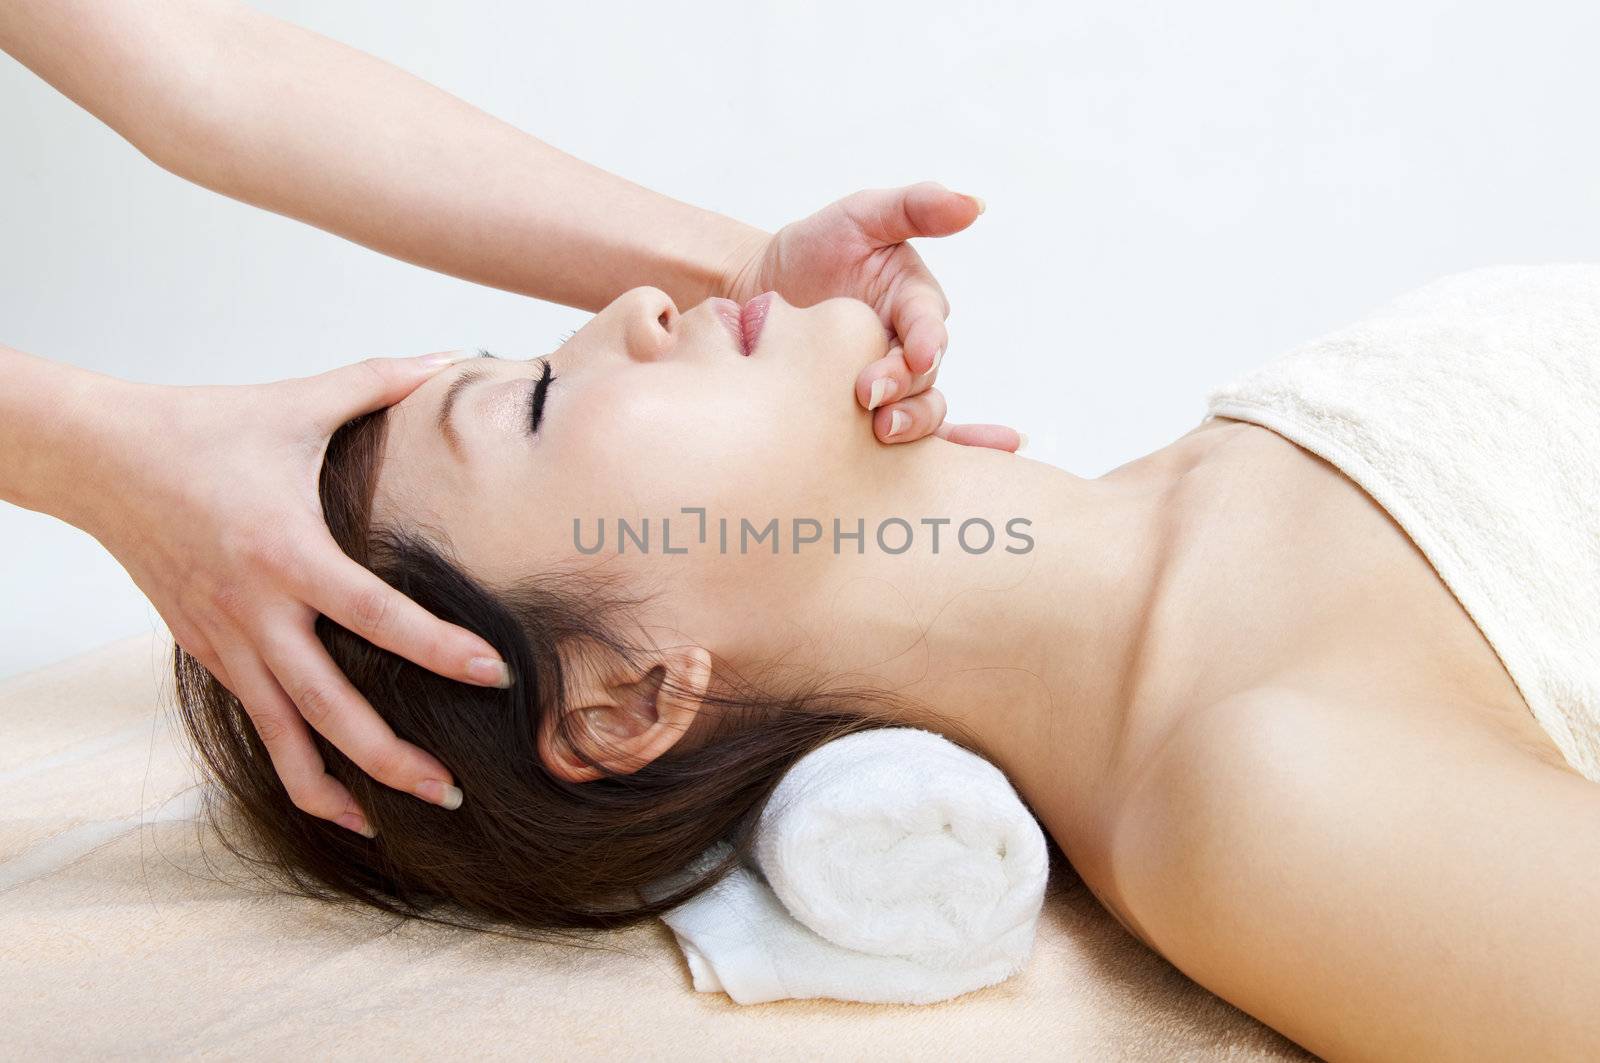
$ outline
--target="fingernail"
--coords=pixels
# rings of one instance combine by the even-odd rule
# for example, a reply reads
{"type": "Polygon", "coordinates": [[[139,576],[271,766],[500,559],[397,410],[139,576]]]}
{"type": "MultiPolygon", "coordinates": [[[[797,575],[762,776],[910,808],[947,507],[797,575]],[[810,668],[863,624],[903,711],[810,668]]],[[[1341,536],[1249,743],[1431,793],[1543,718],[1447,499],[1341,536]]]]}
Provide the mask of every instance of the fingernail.
{"type": "Polygon", "coordinates": [[[438,352],[420,356],[419,360],[421,364],[428,368],[437,369],[481,356],[485,353],[482,349],[463,349],[454,351],[438,352]]]}
{"type": "Polygon", "coordinates": [[[890,437],[897,435],[908,426],[910,419],[906,413],[900,410],[896,410],[891,412],[891,417],[888,435],[890,437]]]}
{"type": "Polygon", "coordinates": [[[978,214],[981,215],[986,211],[986,203],[982,198],[968,194],[967,198],[971,199],[976,205],[978,210],[978,214]]]}
{"type": "Polygon", "coordinates": [[[451,811],[460,808],[463,802],[463,793],[459,787],[436,780],[426,780],[416,786],[414,792],[418,797],[451,811]]]}
{"type": "Polygon", "coordinates": [[[366,823],[362,817],[353,813],[347,813],[338,817],[336,822],[342,826],[369,839],[376,838],[376,833],[366,823]]]}
{"type": "Polygon", "coordinates": [[[890,378],[881,378],[873,382],[869,397],[868,410],[875,410],[885,402],[893,398],[898,392],[898,383],[890,378]]]}
{"type": "Polygon", "coordinates": [[[931,366],[929,372],[937,371],[939,367],[945,352],[945,346],[941,345],[936,352],[931,366]]]}
{"type": "Polygon", "coordinates": [[[1019,438],[1019,442],[1013,453],[1019,453],[1027,447],[1028,443],[1028,436],[1024,433],[1018,432],[1019,438]]]}
{"type": "Polygon", "coordinates": [[[508,666],[503,661],[492,658],[475,657],[468,662],[466,673],[471,680],[483,685],[506,689],[513,685],[508,666]]]}

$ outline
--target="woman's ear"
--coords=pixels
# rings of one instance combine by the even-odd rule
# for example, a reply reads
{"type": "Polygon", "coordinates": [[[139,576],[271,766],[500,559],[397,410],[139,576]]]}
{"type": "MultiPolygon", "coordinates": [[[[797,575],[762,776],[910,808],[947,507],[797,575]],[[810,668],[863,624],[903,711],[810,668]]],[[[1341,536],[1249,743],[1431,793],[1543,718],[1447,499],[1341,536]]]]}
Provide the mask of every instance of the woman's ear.
{"type": "Polygon", "coordinates": [[[674,747],[696,720],[711,679],[711,654],[699,646],[688,646],[642,655],[627,662],[616,661],[603,666],[589,660],[575,667],[567,685],[563,721],[551,721],[540,729],[540,753],[546,767],[557,777],[570,782],[585,782],[610,774],[630,774],[643,768],[674,747]]]}

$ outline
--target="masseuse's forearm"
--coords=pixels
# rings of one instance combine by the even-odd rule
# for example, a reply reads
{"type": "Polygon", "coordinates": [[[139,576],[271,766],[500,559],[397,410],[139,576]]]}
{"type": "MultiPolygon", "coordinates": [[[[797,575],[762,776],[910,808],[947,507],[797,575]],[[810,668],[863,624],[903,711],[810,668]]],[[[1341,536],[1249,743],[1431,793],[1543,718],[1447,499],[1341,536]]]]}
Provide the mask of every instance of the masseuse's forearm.
{"type": "Polygon", "coordinates": [[[52,515],[93,533],[98,509],[105,500],[93,485],[101,481],[101,427],[139,386],[89,371],[51,362],[0,346],[0,468],[0,500],[52,515]]]}
{"type": "Polygon", "coordinates": [[[764,234],[732,220],[661,196],[571,157],[379,59],[226,0],[8,0],[0,6],[0,46],[171,172],[223,194],[303,221],[389,255],[470,280],[586,309],[598,309],[627,288],[653,283],[686,305],[718,290],[726,273],[764,234]]]}

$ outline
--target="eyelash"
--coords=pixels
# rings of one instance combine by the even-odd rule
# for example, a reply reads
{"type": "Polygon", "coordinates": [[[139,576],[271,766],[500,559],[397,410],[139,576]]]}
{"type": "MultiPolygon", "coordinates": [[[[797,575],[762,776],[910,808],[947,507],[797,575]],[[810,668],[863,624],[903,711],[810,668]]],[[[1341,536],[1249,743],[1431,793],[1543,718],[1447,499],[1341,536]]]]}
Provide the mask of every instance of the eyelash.
{"type": "Polygon", "coordinates": [[[529,405],[529,434],[536,434],[539,427],[548,389],[555,381],[550,361],[547,359],[543,361],[543,369],[540,377],[532,390],[529,405]]]}

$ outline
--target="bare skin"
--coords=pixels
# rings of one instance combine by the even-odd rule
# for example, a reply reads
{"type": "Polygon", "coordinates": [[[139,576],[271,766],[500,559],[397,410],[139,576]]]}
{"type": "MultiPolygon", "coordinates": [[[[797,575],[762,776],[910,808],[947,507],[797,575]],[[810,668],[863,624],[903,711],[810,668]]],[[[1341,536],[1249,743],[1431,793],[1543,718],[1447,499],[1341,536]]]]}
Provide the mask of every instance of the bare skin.
{"type": "MultiPolygon", "coordinates": [[[[641,288],[616,301],[549,359],[554,374],[536,433],[525,412],[544,363],[486,362],[441,372],[392,412],[376,505],[381,518],[440,534],[466,568],[491,584],[565,567],[594,567],[647,597],[634,619],[656,655],[587,669],[567,693],[583,751],[613,770],[631,771],[696,735],[697,694],[726,674],[840,677],[902,696],[905,721],[973,739],[1008,774],[1087,883],[1126,927],[1202,984],[1313,1050],[1331,1058],[1582,1057],[1600,1043],[1599,894],[1591,855],[1600,849],[1600,788],[1566,767],[1481,634],[1401,528],[1338,470],[1267,430],[1234,421],[1209,421],[1164,448],[1092,481],[1012,454],[959,447],[937,438],[884,448],[848,388],[887,343],[865,305],[836,299],[802,311],[776,300],[756,348],[744,354],[708,303],[681,313],[662,292],[641,288]],[[571,521],[609,514],[671,515],[687,504],[729,517],[946,518],[1028,519],[1034,549],[963,552],[920,536],[910,550],[639,553],[575,558],[571,521]],[[445,394],[467,373],[477,381],[459,392],[448,445],[437,423],[445,394]],[[670,703],[650,696],[649,672],[663,668],[674,681],[670,703]]],[[[552,738],[540,750],[550,772],[583,782],[585,760],[552,738]]]]}
{"type": "Polygon", "coordinates": [[[1363,491],[1331,466],[1263,428],[1218,419],[1145,461],[1200,455],[1171,498],[1172,553],[1155,599],[1144,666],[1125,726],[1131,738],[1102,781],[1097,829],[1080,833],[1055,828],[1077,818],[1047,803],[1040,812],[1091,888],[1132,931],[1199,982],[1328,1058],[1554,1058],[1582,1056],[1600,1042],[1595,964],[1593,852],[1600,851],[1600,789],[1574,772],[1536,722],[1493,650],[1404,532],[1363,491]]]}
{"type": "MultiPolygon", "coordinates": [[[[896,342],[860,373],[857,390],[885,442],[904,443],[934,432],[964,443],[1016,450],[1020,434],[1002,426],[944,424],[945,398],[932,386],[947,342],[945,295],[907,240],[956,233],[974,222],[984,204],[929,182],[899,190],[863,190],[771,234],[649,191],[561,152],[387,63],[231,0],[12,0],[0,6],[0,48],[96,116],[159,166],[211,190],[310,224],[400,259],[488,285],[592,310],[647,279],[692,302],[716,293],[746,301],[770,287],[807,302],[845,294],[867,300],[896,342]]],[[[396,736],[333,665],[312,631],[319,612],[439,674],[487,686],[510,682],[505,665],[481,638],[437,620],[345,558],[322,528],[315,496],[316,469],[332,428],[358,414],[399,400],[442,362],[374,360],[305,381],[232,388],[161,388],[133,385],[0,348],[0,454],[0,497],[71,521],[106,545],[150,598],[177,640],[242,700],[297,807],[365,834],[370,829],[349,791],[327,773],[310,735],[313,728],[384,784],[452,809],[463,797],[438,759],[396,736]]],[[[689,125],[683,136],[688,150],[706,133],[689,125]]]]}

